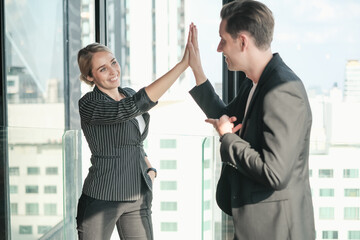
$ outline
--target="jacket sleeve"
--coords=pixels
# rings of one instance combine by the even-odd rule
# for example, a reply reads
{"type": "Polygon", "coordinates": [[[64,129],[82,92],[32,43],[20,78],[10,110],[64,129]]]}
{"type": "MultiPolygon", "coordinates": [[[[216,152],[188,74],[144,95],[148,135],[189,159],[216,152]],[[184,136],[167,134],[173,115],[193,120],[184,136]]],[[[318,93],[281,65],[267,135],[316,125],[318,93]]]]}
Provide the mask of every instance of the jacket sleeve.
{"type": "Polygon", "coordinates": [[[209,80],[208,80],[200,85],[196,86],[192,89],[189,92],[192,97],[208,118],[219,118],[224,114],[226,113],[226,106],[224,102],[219,98],[209,80]]]}
{"type": "Polygon", "coordinates": [[[272,90],[264,98],[262,135],[261,147],[257,151],[248,143],[235,134],[229,133],[224,135],[221,139],[220,153],[223,161],[235,166],[239,171],[244,173],[250,178],[274,189],[279,190],[285,188],[289,182],[293,169],[299,161],[303,160],[302,155],[308,141],[311,125],[311,113],[306,96],[302,90],[301,83],[293,81],[282,85],[272,90]]]}
{"type": "Polygon", "coordinates": [[[209,80],[198,86],[196,86],[189,92],[195,101],[206,115],[209,118],[214,118],[219,119],[222,115],[226,114],[229,116],[237,116],[237,121],[235,124],[241,123],[243,119],[248,94],[251,88],[252,84],[251,80],[245,79],[241,84],[238,90],[238,95],[227,105],[222,101],[215,91],[209,80]]]}
{"type": "Polygon", "coordinates": [[[149,110],[158,103],[152,102],[149,98],[144,88],[143,88],[131,96],[120,100],[121,101],[110,101],[103,96],[99,94],[92,92],[87,94],[79,100],[79,109],[81,120],[90,124],[111,124],[128,120],[133,118],[149,110]]]}

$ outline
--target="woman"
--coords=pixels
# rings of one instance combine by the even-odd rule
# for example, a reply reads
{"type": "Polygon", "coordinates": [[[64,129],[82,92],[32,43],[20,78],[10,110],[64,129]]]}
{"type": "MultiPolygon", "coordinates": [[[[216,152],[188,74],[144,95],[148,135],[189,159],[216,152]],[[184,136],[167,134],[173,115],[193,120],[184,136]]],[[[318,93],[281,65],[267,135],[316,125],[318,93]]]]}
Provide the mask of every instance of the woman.
{"type": "Polygon", "coordinates": [[[78,202],[77,227],[79,239],[97,239],[105,240],[110,238],[116,224],[120,239],[153,239],[153,234],[151,217],[152,183],[157,174],[156,169],[152,167],[143,148],[143,142],[148,133],[149,117],[148,111],[156,104],[158,100],[185,70],[188,66],[189,54],[187,48],[182,60],[163,76],[137,92],[129,88],[120,88],[120,81],[121,69],[112,52],[105,46],[98,43],[93,43],[80,50],[78,54],[78,63],[81,74],[80,79],[90,85],[95,85],[93,91],[86,94],[79,100],[79,109],[81,120],[81,127],[85,136],[92,154],[91,159],[92,165],[84,182],[82,194],[78,202]]]}

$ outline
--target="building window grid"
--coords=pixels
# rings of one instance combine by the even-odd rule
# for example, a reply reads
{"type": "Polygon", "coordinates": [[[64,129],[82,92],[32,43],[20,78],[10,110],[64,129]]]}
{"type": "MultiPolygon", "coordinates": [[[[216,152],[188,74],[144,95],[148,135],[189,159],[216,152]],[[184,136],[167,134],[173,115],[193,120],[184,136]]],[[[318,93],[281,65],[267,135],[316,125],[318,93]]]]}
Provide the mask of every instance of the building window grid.
{"type": "Polygon", "coordinates": [[[161,206],[160,207],[161,211],[177,211],[177,202],[161,202],[161,206]]]}
{"type": "Polygon", "coordinates": [[[344,210],[344,219],[347,220],[360,220],[359,209],[358,207],[345,207],[344,210]]]}
{"type": "Polygon", "coordinates": [[[333,207],[320,207],[319,210],[319,219],[324,220],[333,220],[334,218],[334,212],[335,212],[333,207]]]}
{"type": "Polygon", "coordinates": [[[319,178],[333,178],[334,175],[333,170],[334,169],[319,169],[319,178]]]}
{"type": "Polygon", "coordinates": [[[38,167],[28,167],[27,170],[27,174],[30,175],[39,175],[40,173],[40,168],[38,167]]]}
{"type": "Polygon", "coordinates": [[[359,176],[359,169],[344,169],[343,172],[343,177],[346,178],[358,178],[359,176]]]}
{"type": "Polygon", "coordinates": [[[32,234],[32,226],[24,225],[20,225],[19,228],[19,234],[32,234]]]}
{"type": "Polygon", "coordinates": [[[177,190],[177,182],[175,181],[161,181],[160,184],[160,189],[163,190],[177,190]]]}
{"type": "Polygon", "coordinates": [[[360,231],[348,231],[348,239],[351,240],[360,240],[360,231]]]}
{"type": "Polygon", "coordinates": [[[207,200],[203,202],[204,208],[204,210],[210,210],[211,208],[211,201],[209,200],[207,200]]]}
{"type": "Polygon", "coordinates": [[[323,188],[325,189],[320,189],[319,191],[320,197],[334,197],[334,189],[330,188],[325,188],[327,189],[323,188]]]}
{"type": "Polygon", "coordinates": [[[39,215],[39,204],[37,203],[26,203],[25,208],[26,206],[26,215],[39,215]]]}
{"type": "Polygon", "coordinates": [[[338,239],[338,231],[323,231],[322,234],[322,238],[325,239],[338,239]]]}
{"type": "Polygon", "coordinates": [[[20,171],[19,167],[10,167],[9,170],[9,176],[19,176],[20,175],[20,171]]]}
{"type": "Polygon", "coordinates": [[[48,203],[44,204],[44,215],[49,216],[53,216],[57,215],[57,204],[55,203],[48,203]]]}
{"type": "Polygon", "coordinates": [[[344,196],[347,197],[360,197],[360,189],[344,189],[344,196]]]}
{"type": "Polygon", "coordinates": [[[171,170],[177,169],[177,161],[175,160],[160,160],[160,169],[164,169],[171,170]]]}
{"type": "Polygon", "coordinates": [[[165,149],[173,149],[177,147],[177,144],[176,139],[161,139],[160,142],[160,148],[165,149]]]}
{"type": "Polygon", "coordinates": [[[52,229],[52,226],[38,226],[37,229],[37,233],[40,234],[44,234],[48,232],[52,229]]]}
{"type": "Polygon", "coordinates": [[[10,194],[17,194],[18,192],[18,186],[14,185],[10,185],[10,194]]]}
{"type": "Polygon", "coordinates": [[[44,193],[49,194],[53,194],[57,193],[57,188],[56,186],[52,186],[48,185],[50,186],[44,186],[44,193]]]}
{"type": "Polygon", "coordinates": [[[210,167],[210,161],[211,163],[210,159],[205,159],[204,162],[204,169],[209,169],[210,167]]]}
{"type": "Polygon", "coordinates": [[[11,215],[18,215],[18,204],[16,203],[10,203],[10,207],[11,215]]]}
{"type": "Polygon", "coordinates": [[[25,186],[25,191],[28,195],[29,194],[39,193],[39,187],[34,185],[29,185],[25,186]]]}
{"type": "Polygon", "coordinates": [[[161,231],[164,232],[177,232],[178,230],[178,226],[177,222],[161,222],[161,231]]]}
{"type": "Polygon", "coordinates": [[[47,167],[46,170],[46,175],[58,175],[58,167],[47,167]]]}

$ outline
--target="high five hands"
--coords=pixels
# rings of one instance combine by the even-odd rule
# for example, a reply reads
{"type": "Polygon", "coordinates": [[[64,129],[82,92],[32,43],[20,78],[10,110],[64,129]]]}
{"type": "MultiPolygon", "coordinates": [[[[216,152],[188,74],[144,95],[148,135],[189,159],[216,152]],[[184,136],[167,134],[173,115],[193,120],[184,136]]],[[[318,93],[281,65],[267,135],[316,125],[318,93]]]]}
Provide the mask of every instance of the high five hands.
{"type": "MultiPolygon", "coordinates": [[[[192,22],[189,27],[189,32],[187,45],[186,50],[189,55],[188,61],[191,68],[194,74],[196,81],[196,85],[199,85],[203,83],[207,80],[202,68],[199,49],[198,42],[198,31],[196,26],[192,22]]],[[[241,129],[242,125],[241,123],[234,127],[234,122],[236,121],[236,117],[231,117],[224,115],[219,119],[211,119],[211,118],[204,120],[208,123],[212,124],[221,137],[223,135],[226,133],[234,133],[241,129]]]]}

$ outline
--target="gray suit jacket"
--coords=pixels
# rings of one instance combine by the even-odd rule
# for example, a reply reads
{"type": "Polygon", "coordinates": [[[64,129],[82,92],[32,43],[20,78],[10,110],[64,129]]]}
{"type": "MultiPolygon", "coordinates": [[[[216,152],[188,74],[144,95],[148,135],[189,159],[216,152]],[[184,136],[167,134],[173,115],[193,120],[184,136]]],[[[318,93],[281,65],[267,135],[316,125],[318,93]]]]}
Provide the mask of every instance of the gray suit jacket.
{"type": "Polygon", "coordinates": [[[248,78],[241,84],[238,95],[229,105],[225,105],[216,94],[209,81],[192,89],[190,93],[198,104],[209,118],[218,118],[225,114],[229,116],[236,116],[238,120],[235,124],[243,123],[240,133],[228,133],[221,137],[220,155],[224,164],[217,188],[216,198],[219,206],[224,212],[234,217],[235,227],[235,235],[238,239],[255,240],[284,240],[291,239],[308,240],[315,239],[314,219],[308,167],[310,132],[312,120],[311,112],[306,92],[301,81],[294,73],[282,60],[278,54],[274,55],[261,76],[251,101],[245,119],[244,115],[247,98],[253,83],[248,78]]]}

